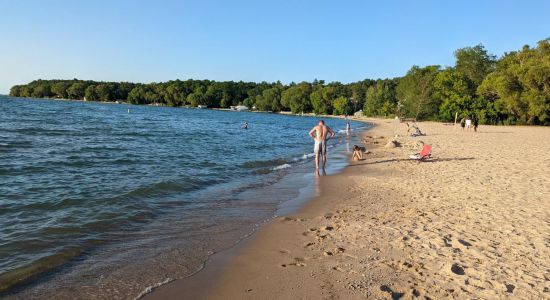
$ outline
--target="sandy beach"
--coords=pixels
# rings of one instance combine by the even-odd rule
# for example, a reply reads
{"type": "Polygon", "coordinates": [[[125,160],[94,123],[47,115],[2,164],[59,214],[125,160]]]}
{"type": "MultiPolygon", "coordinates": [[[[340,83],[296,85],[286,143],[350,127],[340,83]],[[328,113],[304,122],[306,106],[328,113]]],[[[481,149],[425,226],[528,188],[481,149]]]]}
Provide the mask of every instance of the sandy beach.
{"type": "Polygon", "coordinates": [[[277,218],[228,255],[208,264],[203,272],[189,279],[177,281],[154,290],[146,299],[439,299],[445,298],[468,299],[549,299],[550,293],[550,128],[537,127],[481,126],[478,132],[464,132],[459,128],[439,123],[422,122],[418,125],[428,136],[408,138],[405,125],[392,120],[369,120],[375,123],[375,128],[367,132],[368,139],[366,160],[354,162],[342,173],[317,179],[321,195],[313,199],[296,214],[277,218]],[[418,140],[433,145],[433,157],[426,162],[409,161],[408,156],[419,150],[418,140]],[[402,147],[388,148],[383,146],[397,134],[402,147]]]}

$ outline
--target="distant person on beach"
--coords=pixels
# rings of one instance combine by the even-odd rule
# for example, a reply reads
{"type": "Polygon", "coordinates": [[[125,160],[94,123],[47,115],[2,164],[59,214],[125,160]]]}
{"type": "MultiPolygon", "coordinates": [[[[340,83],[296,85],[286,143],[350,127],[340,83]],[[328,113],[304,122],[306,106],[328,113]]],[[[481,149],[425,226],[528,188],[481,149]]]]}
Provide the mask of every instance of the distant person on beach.
{"type": "Polygon", "coordinates": [[[477,117],[477,116],[474,115],[473,120],[473,126],[474,132],[477,132],[478,124],[479,126],[479,121],[477,117]]]}
{"type": "Polygon", "coordinates": [[[460,127],[461,125],[463,132],[465,128],[465,118],[462,118],[460,121],[460,127]]]}
{"type": "Polygon", "coordinates": [[[320,120],[318,124],[310,130],[309,134],[311,138],[315,141],[314,147],[316,170],[317,174],[319,174],[320,160],[322,159],[323,163],[322,164],[323,171],[325,169],[327,160],[326,155],[326,143],[328,139],[334,137],[335,135],[331,128],[325,125],[324,121],[320,120]],[[328,136],[330,133],[330,137],[328,136]]]}
{"type": "Polygon", "coordinates": [[[465,121],[466,131],[468,131],[468,133],[471,129],[472,125],[472,121],[470,117],[467,117],[465,121]]]}
{"type": "Polygon", "coordinates": [[[411,137],[421,136],[425,135],[425,134],[421,132],[421,131],[417,125],[416,123],[412,123],[414,124],[408,128],[412,130],[411,134],[411,137]]]}

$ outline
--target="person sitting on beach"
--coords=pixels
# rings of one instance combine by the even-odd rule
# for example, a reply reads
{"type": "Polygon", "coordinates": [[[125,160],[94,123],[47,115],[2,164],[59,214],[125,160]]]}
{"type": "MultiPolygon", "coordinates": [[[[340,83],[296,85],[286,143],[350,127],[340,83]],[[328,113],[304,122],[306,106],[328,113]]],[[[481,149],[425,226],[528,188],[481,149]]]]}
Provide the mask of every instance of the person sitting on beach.
{"type": "Polygon", "coordinates": [[[363,147],[359,147],[358,145],[354,145],[353,150],[353,154],[352,159],[355,160],[363,160],[363,153],[365,152],[365,148],[363,147]]]}
{"type": "Polygon", "coordinates": [[[327,160],[326,155],[326,143],[328,139],[334,137],[335,134],[330,127],[326,126],[323,120],[320,120],[319,123],[310,130],[309,135],[315,142],[314,147],[316,170],[317,174],[319,174],[320,160],[322,159],[323,163],[322,164],[323,170],[325,169],[327,160]],[[330,137],[328,136],[330,133],[330,137]]]}
{"type": "Polygon", "coordinates": [[[414,124],[409,128],[412,129],[411,137],[413,137],[425,135],[426,134],[422,133],[418,126],[417,127],[416,123],[412,123],[414,124]]]}

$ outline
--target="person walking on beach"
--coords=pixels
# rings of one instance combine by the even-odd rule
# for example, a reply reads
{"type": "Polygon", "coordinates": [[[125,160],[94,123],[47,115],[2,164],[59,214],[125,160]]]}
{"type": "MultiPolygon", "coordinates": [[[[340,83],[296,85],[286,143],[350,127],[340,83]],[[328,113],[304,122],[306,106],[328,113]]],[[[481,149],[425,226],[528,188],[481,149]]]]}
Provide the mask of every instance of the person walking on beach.
{"type": "Polygon", "coordinates": [[[477,132],[477,130],[479,123],[478,117],[475,114],[473,117],[473,126],[474,132],[477,132]]]}
{"type": "Polygon", "coordinates": [[[472,125],[472,121],[470,117],[468,116],[465,121],[466,131],[469,132],[471,131],[472,125]]]}
{"type": "Polygon", "coordinates": [[[464,116],[460,121],[460,127],[461,125],[463,132],[465,128],[465,122],[466,124],[464,116]]]}
{"type": "Polygon", "coordinates": [[[326,143],[328,139],[334,137],[335,134],[330,127],[326,126],[323,120],[320,120],[318,124],[310,130],[309,134],[311,138],[315,141],[314,148],[315,159],[316,169],[317,174],[319,174],[320,161],[322,158],[322,167],[324,171],[325,169],[327,160],[326,155],[326,143]],[[327,136],[330,134],[330,137],[327,136]]]}

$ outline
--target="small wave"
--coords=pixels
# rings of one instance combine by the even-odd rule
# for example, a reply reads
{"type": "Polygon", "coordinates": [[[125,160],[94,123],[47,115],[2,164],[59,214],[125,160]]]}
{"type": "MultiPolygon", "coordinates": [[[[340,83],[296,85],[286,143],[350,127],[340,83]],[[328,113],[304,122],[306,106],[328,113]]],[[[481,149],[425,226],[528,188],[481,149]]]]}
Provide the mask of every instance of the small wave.
{"type": "Polygon", "coordinates": [[[307,159],[315,156],[315,153],[307,153],[309,154],[304,154],[302,157],[302,159],[307,159]]]}
{"type": "Polygon", "coordinates": [[[134,300],[137,300],[142,298],[147,294],[151,293],[154,289],[159,287],[165,284],[169,283],[173,281],[174,280],[170,278],[166,278],[164,281],[156,283],[152,285],[145,288],[139,295],[134,298],[134,300]]]}
{"type": "Polygon", "coordinates": [[[272,167],[277,166],[288,163],[285,159],[275,159],[273,160],[264,160],[252,161],[246,162],[241,165],[241,167],[249,169],[259,168],[266,167],[272,167]]]}
{"type": "Polygon", "coordinates": [[[277,166],[271,169],[274,171],[279,170],[280,170],[288,168],[289,168],[293,167],[289,164],[287,163],[285,164],[284,164],[277,166]]]}

